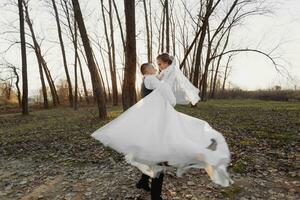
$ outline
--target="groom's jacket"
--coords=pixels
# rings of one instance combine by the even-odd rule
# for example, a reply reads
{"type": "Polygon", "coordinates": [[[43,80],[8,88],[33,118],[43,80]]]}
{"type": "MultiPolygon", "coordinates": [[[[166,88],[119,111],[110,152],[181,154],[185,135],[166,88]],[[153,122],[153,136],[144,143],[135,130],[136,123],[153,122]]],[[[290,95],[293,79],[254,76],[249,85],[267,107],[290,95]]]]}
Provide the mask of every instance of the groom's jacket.
{"type": "Polygon", "coordinates": [[[141,98],[143,98],[150,94],[153,90],[151,90],[146,88],[144,83],[144,79],[143,77],[143,82],[142,82],[140,94],[141,94],[141,98]]]}

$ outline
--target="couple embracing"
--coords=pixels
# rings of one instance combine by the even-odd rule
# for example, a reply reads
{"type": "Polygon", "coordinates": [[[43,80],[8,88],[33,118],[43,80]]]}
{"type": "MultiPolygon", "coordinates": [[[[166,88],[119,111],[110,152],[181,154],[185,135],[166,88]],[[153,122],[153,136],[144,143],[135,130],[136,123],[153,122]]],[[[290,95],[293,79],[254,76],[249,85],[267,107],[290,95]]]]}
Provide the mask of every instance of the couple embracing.
{"type": "Polygon", "coordinates": [[[226,142],[222,134],[212,128],[206,121],[186,115],[175,110],[174,107],[177,104],[190,104],[195,105],[199,100],[199,90],[193,86],[190,82],[184,75],[176,64],[175,59],[167,53],[162,53],[157,58],[157,64],[160,70],[159,75],[152,63],[144,63],[141,67],[141,72],[143,76],[143,81],[141,89],[141,95],[142,99],[115,119],[109,123],[95,131],[91,136],[104,144],[123,154],[127,162],[136,167],[143,173],[136,185],[137,187],[151,192],[151,200],[161,200],[161,196],[164,172],[170,168],[175,168],[177,177],[181,176],[190,168],[200,168],[205,169],[212,181],[223,186],[228,186],[232,181],[227,172],[227,167],[230,162],[230,153],[226,142]]]}

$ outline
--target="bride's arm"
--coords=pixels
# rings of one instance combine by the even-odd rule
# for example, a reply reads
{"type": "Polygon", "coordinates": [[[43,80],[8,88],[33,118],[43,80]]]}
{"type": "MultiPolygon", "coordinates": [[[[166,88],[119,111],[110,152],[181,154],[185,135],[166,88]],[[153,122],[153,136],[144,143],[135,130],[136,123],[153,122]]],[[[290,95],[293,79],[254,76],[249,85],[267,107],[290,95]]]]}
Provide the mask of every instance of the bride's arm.
{"type": "Polygon", "coordinates": [[[145,76],[144,83],[146,88],[151,90],[156,89],[159,85],[160,81],[153,75],[147,75],[149,76],[145,76]]]}
{"type": "Polygon", "coordinates": [[[164,98],[165,99],[173,106],[177,105],[176,104],[176,99],[171,89],[169,84],[164,81],[160,81],[154,76],[146,76],[144,80],[145,87],[148,89],[159,89],[161,94],[164,98]]]}

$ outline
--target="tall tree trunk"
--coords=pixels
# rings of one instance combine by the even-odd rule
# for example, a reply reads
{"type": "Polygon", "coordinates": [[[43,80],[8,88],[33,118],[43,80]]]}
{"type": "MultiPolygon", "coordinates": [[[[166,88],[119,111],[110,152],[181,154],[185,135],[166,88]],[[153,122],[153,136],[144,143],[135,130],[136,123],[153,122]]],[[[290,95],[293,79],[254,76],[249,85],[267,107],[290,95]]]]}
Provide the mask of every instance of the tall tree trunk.
{"type": "Polygon", "coordinates": [[[126,49],[124,78],[123,85],[122,99],[123,105],[123,110],[126,110],[136,102],[136,92],[135,88],[136,74],[136,37],[135,16],[135,0],[124,0],[125,11],[126,27],[126,49]]]}
{"type": "Polygon", "coordinates": [[[55,15],[57,27],[58,33],[60,44],[63,60],[64,67],[66,75],[68,86],[68,90],[69,92],[68,97],[69,95],[69,100],[70,106],[73,106],[73,98],[72,89],[72,85],[68,69],[65,50],[63,39],[62,36],[62,31],[61,29],[59,16],[55,1],[56,0],[52,0],[53,7],[55,15]]]}
{"type": "Polygon", "coordinates": [[[122,89],[123,85],[123,82],[119,72],[117,72],[118,80],[119,78],[119,83],[122,89]]]}
{"type": "MultiPolygon", "coordinates": [[[[211,98],[214,98],[216,89],[217,77],[220,65],[221,60],[223,56],[220,56],[218,59],[217,65],[216,67],[216,71],[214,76],[213,87],[211,95],[211,98]]],[[[227,47],[229,41],[230,35],[230,31],[229,29],[227,36],[224,46],[222,50],[221,55],[224,53],[227,47]]]]}
{"type": "Polygon", "coordinates": [[[75,59],[74,64],[74,69],[75,83],[74,100],[74,109],[77,110],[78,98],[78,77],[77,73],[78,67],[77,68],[78,55],[77,40],[78,36],[77,31],[77,26],[75,18],[74,20],[74,48],[75,52],[74,59],[75,59]]]}
{"type": "Polygon", "coordinates": [[[224,74],[223,82],[222,86],[222,90],[224,93],[225,87],[225,86],[228,75],[229,64],[232,58],[232,55],[230,55],[227,61],[224,74]]]}
{"type": "Polygon", "coordinates": [[[93,57],[92,49],[90,45],[90,43],[86,30],[79,3],[78,0],[72,0],[73,7],[76,21],[77,22],[80,33],[84,47],[88,63],[88,65],[92,81],[93,88],[97,102],[98,105],[99,115],[100,118],[106,118],[107,116],[106,105],[103,87],[101,83],[100,77],[93,57]]]}
{"type": "Polygon", "coordinates": [[[161,52],[164,52],[164,46],[165,40],[164,42],[165,38],[164,36],[165,32],[165,19],[166,21],[165,17],[166,19],[165,10],[166,6],[165,8],[165,3],[163,3],[163,15],[162,24],[161,35],[162,33],[161,40],[161,52]]]}
{"type": "MultiPolygon", "coordinates": [[[[232,4],[228,12],[221,22],[216,30],[215,30],[213,35],[212,38],[208,38],[208,42],[207,53],[206,61],[204,70],[202,82],[201,99],[204,100],[205,100],[207,91],[207,82],[208,72],[208,68],[212,59],[210,53],[211,55],[212,46],[213,42],[216,37],[224,27],[227,19],[228,19],[230,15],[233,11],[238,2],[238,0],[235,0],[232,4]]],[[[208,33],[210,33],[209,26],[209,21],[207,21],[207,27],[208,33]]],[[[208,13],[212,13],[213,9],[211,8],[208,8],[206,9],[210,12],[208,13]]],[[[219,2],[217,2],[214,7],[215,8],[218,3],[219,2]]],[[[209,34],[208,36],[210,36],[209,34]]]]}
{"type": "Polygon", "coordinates": [[[40,59],[42,63],[42,66],[44,70],[48,84],[50,88],[53,104],[55,107],[58,104],[60,104],[59,98],[57,92],[56,87],[52,78],[51,74],[49,70],[46,62],[42,56],[43,55],[39,55],[40,59]]]}
{"type": "Polygon", "coordinates": [[[171,30],[172,34],[171,32],[172,38],[172,47],[173,53],[172,53],[175,57],[176,53],[176,29],[175,22],[173,18],[173,15],[172,17],[171,30]]]}
{"type": "Polygon", "coordinates": [[[115,50],[114,33],[114,29],[113,25],[114,25],[113,17],[113,13],[112,4],[111,0],[109,0],[109,11],[110,27],[111,45],[112,59],[113,75],[112,77],[114,86],[112,87],[113,91],[113,104],[114,106],[118,105],[118,98],[117,81],[117,74],[116,69],[117,71],[116,62],[115,50]]]}
{"type": "Polygon", "coordinates": [[[207,24],[208,41],[208,45],[206,54],[206,58],[204,67],[204,71],[202,77],[201,97],[202,101],[205,101],[207,98],[207,83],[209,68],[211,60],[210,55],[211,57],[211,50],[212,46],[210,36],[209,21],[207,24]]]}
{"type": "Polygon", "coordinates": [[[209,90],[210,94],[211,94],[213,87],[214,74],[215,68],[215,60],[212,60],[211,64],[212,68],[211,66],[210,80],[209,88],[211,88],[209,90]]]}
{"type": "Polygon", "coordinates": [[[80,69],[80,73],[83,86],[85,97],[86,103],[89,104],[89,97],[86,85],[85,79],[83,73],[81,61],[79,55],[78,57],[78,62],[80,69]]]}
{"type": "Polygon", "coordinates": [[[41,57],[41,50],[36,38],[32,23],[29,15],[28,6],[24,3],[25,18],[30,31],[34,46],[34,49],[36,56],[38,64],[40,77],[42,88],[43,100],[43,104],[45,109],[48,109],[49,105],[48,102],[47,91],[45,82],[44,77],[42,64],[41,57]]]}
{"type": "Polygon", "coordinates": [[[16,67],[13,67],[13,71],[16,78],[15,84],[17,91],[18,104],[20,108],[22,107],[21,92],[19,86],[19,84],[20,78],[18,73],[16,67]]]}
{"type": "Polygon", "coordinates": [[[123,47],[124,52],[126,48],[125,42],[124,35],[124,34],[121,21],[120,18],[120,16],[116,5],[115,0],[113,0],[113,4],[116,14],[119,27],[122,41],[123,47]]]}
{"type": "MultiPolygon", "coordinates": [[[[43,70],[42,63],[40,60],[40,56],[39,54],[41,53],[36,52],[37,59],[38,61],[39,71],[42,88],[44,107],[44,108],[48,109],[49,106],[47,92],[46,85],[45,83],[43,70]]],[[[37,50],[34,51],[40,51],[39,47],[37,50]]]]}
{"type": "MultiPolygon", "coordinates": [[[[106,71],[106,67],[104,67],[104,70],[106,81],[107,86],[108,90],[108,99],[110,103],[112,99],[111,94],[109,83],[107,69],[106,71]]],[[[102,60],[103,66],[107,65],[105,63],[104,55],[103,54],[102,48],[99,48],[100,53],[102,60]]]]}
{"type": "MultiPolygon", "coordinates": [[[[185,63],[186,59],[187,59],[189,54],[193,48],[196,43],[199,36],[202,31],[202,28],[200,28],[198,32],[196,34],[192,42],[186,51],[183,59],[180,64],[180,69],[182,68],[185,63]]],[[[195,55],[196,49],[196,47],[194,53],[195,55]]],[[[193,60],[194,61],[196,59],[193,59],[193,60]]],[[[194,58],[195,56],[193,56],[193,57],[194,58]]]]}
{"type": "Polygon", "coordinates": [[[149,17],[150,31],[149,29],[150,33],[150,55],[151,61],[152,63],[153,55],[153,34],[152,19],[152,11],[151,0],[147,1],[149,2],[149,7],[148,5],[149,9],[149,17]]]}
{"type": "Polygon", "coordinates": [[[106,40],[108,53],[109,61],[110,70],[112,86],[113,100],[113,105],[115,105],[118,101],[119,100],[115,98],[118,98],[117,86],[116,77],[115,68],[113,63],[112,52],[111,46],[108,33],[106,21],[105,13],[103,0],[101,0],[101,4],[102,14],[104,29],[106,40]]]}
{"type": "Polygon", "coordinates": [[[21,50],[22,66],[22,93],[23,91],[22,98],[22,113],[23,115],[27,115],[29,114],[28,107],[28,85],[27,70],[27,66],[26,47],[25,31],[24,22],[23,3],[23,1],[22,0],[18,0],[19,19],[20,31],[21,50]]]}
{"type": "MultiPolygon", "coordinates": [[[[204,17],[202,26],[201,31],[200,38],[198,44],[196,56],[194,71],[193,78],[193,85],[196,87],[198,87],[199,81],[199,74],[201,63],[201,59],[203,47],[204,42],[207,30],[208,23],[209,21],[209,17],[211,14],[211,12],[213,4],[213,0],[208,0],[208,2],[206,8],[206,12],[204,17]]],[[[203,91],[202,92],[203,94],[203,91]]]]}
{"type": "Polygon", "coordinates": [[[102,73],[100,69],[100,67],[97,59],[94,53],[94,51],[92,51],[93,56],[95,61],[96,66],[98,70],[100,78],[102,84],[105,97],[105,99],[107,99],[106,90],[104,81],[102,73]]]}
{"type": "Polygon", "coordinates": [[[148,18],[147,5],[146,0],[143,0],[143,4],[145,17],[146,33],[147,37],[147,54],[148,62],[150,63],[152,62],[151,51],[150,37],[150,33],[149,22],[148,18]]]}
{"type": "MultiPolygon", "coordinates": [[[[79,65],[80,73],[84,91],[86,103],[89,104],[89,98],[87,89],[86,84],[83,73],[81,61],[78,52],[78,28],[76,23],[75,14],[74,17],[74,27],[77,27],[73,29],[75,33],[73,33],[71,22],[71,18],[69,9],[68,0],[61,0],[61,4],[65,6],[63,6],[66,17],[68,23],[68,27],[71,35],[74,48],[75,52],[75,56],[77,60],[77,62],[75,59],[75,63],[78,64],[76,67],[79,65]],[[75,35],[76,33],[76,37],[75,35]]],[[[75,83],[75,86],[78,90],[78,79],[78,77],[76,81],[75,79],[75,82],[77,81],[77,83],[75,83]]],[[[77,69],[76,73],[77,75],[77,71],[78,71],[77,69]]],[[[77,76],[78,75],[74,76],[77,77],[77,76]]],[[[75,95],[76,96],[79,94],[75,95]]],[[[83,55],[84,57],[84,54],[83,55]]]]}
{"type": "Polygon", "coordinates": [[[169,1],[167,0],[165,0],[165,7],[166,23],[166,52],[169,53],[170,51],[170,24],[169,9],[169,1]]]}

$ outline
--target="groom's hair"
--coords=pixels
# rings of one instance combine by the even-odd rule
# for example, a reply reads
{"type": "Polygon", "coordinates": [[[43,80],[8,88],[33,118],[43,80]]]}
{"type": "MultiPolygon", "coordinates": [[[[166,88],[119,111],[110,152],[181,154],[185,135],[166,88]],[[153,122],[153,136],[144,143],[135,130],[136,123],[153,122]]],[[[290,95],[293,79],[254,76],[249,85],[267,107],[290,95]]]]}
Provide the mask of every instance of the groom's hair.
{"type": "Polygon", "coordinates": [[[143,76],[146,72],[146,69],[149,67],[153,67],[152,63],[144,63],[140,66],[142,67],[140,69],[142,74],[143,76]]]}
{"type": "Polygon", "coordinates": [[[164,61],[162,62],[167,62],[169,65],[172,64],[173,61],[171,56],[167,53],[160,53],[162,54],[158,55],[156,59],[159,60],[164,61]]]}

